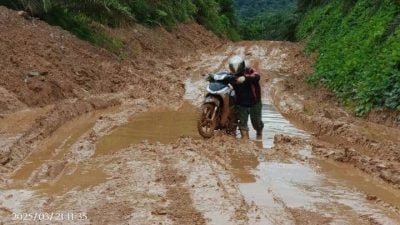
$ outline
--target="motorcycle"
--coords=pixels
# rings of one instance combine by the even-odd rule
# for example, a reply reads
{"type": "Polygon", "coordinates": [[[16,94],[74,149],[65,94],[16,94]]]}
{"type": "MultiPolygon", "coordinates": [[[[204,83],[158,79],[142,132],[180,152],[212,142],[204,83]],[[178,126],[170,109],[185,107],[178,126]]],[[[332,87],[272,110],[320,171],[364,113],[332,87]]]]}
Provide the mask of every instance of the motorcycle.
{"type": "Polygon", "coordinates": [[[227,72],[220,72],[213,74],[209,74],[207,80],[209,83],[205,97],[201,107],[200,115],[197,124],[198,131],[201,136],[205,138],[211,138],[214,134],[214,130],[224,130],[228,134],[235,135],[237,127],[237,121],[236,116],[234,111],[235,97],[235,93],[231,84],[231,83],[235,81],[235,77],[227,72]]]}

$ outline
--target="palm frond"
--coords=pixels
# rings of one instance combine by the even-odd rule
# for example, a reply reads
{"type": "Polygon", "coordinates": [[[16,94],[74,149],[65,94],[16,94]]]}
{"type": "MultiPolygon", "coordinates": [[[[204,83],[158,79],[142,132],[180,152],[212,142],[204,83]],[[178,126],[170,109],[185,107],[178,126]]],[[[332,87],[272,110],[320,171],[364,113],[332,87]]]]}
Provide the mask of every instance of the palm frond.
{"type": "Polygon", "coordinates": [[[133,17],[128,6],[118,0],[52,0],[57,2],[58,5],[65,8],[82,13],[92,18],[101,22],[114,21],[116,22],[129,21],[133,19],[133,17]]]}
{"type": "MultiPolygon", "coordinates": [[[[41,16],[50,11],[53,7],[62,8],[66,10],[75,12],[83,14],[91,18],[100,22],[107,23],[115,24],[119,23],[126,22],[133,20],[133,16],[131,12],[129,7],[124,4],[122,0],[16,0],[21,5],[23,9],[29,13],[34,16],[41,16]]],[[[4,1],[8,1],[13,2],[13,0],[1,0],[4,1]]]]}

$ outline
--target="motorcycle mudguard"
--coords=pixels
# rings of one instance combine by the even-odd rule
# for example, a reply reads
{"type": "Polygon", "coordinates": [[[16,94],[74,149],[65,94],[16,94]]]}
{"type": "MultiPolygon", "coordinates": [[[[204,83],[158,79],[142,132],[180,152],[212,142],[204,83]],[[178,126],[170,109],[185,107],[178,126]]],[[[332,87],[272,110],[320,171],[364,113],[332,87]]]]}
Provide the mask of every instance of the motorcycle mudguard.
{"type": "Polygon", "coordinates": [[[223,126],[227,126],[228,118],[228,117],[230,113],[230,106],[229,108],[230,100],[230,96],[225,96],[224,98],[223,105],[224,103],[223,107],[223,111],[221,119],[221,123],[223,126]]]}
{"type": "Polygon", "coordinates": [[[204,101],[204,103],[212,103],[216,105],[218,108],[220,105],[220,101],[215,97],[211,96],[207,96],[204,101]]]}

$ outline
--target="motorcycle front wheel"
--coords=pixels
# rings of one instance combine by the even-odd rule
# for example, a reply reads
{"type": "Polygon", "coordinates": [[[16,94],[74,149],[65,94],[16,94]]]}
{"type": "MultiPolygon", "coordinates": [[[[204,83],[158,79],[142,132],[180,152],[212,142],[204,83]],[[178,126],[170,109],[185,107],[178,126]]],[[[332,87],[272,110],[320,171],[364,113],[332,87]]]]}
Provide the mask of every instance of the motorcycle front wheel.
{"type": "Polygon", "coordinates": [[[210,138],[214,135],[214,131],[216,126],[217,116],[215,115],[213,119],[213,115],[216,107],[214,104],[206,103],[201,106],[201,109],[199,118],[197,124],[198,131],[201,136],[205,138],[210,138]]]}

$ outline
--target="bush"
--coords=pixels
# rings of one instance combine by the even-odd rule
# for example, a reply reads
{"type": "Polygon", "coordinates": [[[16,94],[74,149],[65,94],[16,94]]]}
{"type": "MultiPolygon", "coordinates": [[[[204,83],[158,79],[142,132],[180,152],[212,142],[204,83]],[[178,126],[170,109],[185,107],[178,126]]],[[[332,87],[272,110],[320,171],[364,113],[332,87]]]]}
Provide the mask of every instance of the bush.
{"type": "MultiPolygon", "coordinates": [[[[221,36],[226,37],[233,40],[238,40],[239,36],[236,30],[236,18],[233,12],[226,8],[227,4],[233,4],[233,1],[229,0],[230,1],[219,1],[209,0],[194,0],[194,2],[197,7],[197,11],[195,17],[197,22],[204,25],[209,29],[213,31],[217,34],[221,36]]],[[[235,10],[231,6],[230,10],[235,10]]]]}
{"type": "Polygon", "coordinates": [[[171,29],[178,23],[192,20],[196,20],[218,35],[232,39],[237,40],[239,36],[236,31],[236,19],[233,6],[233,0],[182,0],[160,1],[136,0],[0,0],[0,4],[15,9],[28,11],[32,15],[41,18],[54,25],[58,25],[72,32],[82,39],[87,40],[97,45],[119,52],[120,42],[106,37],[102,32],[94,29],[90,29],[88,25],[93,21],[112,27],[116,27],[125,24],[136,22],[151,26],[162,26],[171,29]]]}
{"type": "Polygon", "coordinates": [[[123,56],[123,45],[122,41],[117,39],[108,37],[105,33],[98,29],[93,28],[90,24],[91,23],[91,19],[81,14],[70,12],[68,10],[57,8],[59,9],[54,9],[43,17],[50,24],[59,26],[66,30],[68,30],[79,38],[86,41],[90,42],[96,46],[104,48],[118,56],[123,56]]]}
{"type": "Polygon", "coordinates": [[[339,98],[346,102],[354,102],[356,106],[355,112],[359,115],[366,115],[372,108],[382,107],[394,110],[400,110],[400,40],[399,17],[400,9],[399,2],[394,0],[378,0],[374,1],[366,0],[355,1],[352,5],[346,0],[332,0],[327,4],[314,8],[307,13],[299,25],[296,36],[300,39],[307,38],[306,52],[318,51],[319,55],[315,68],[315,73],[309,78],[310,82],[323,85],[336,93],[339,98]]]}

